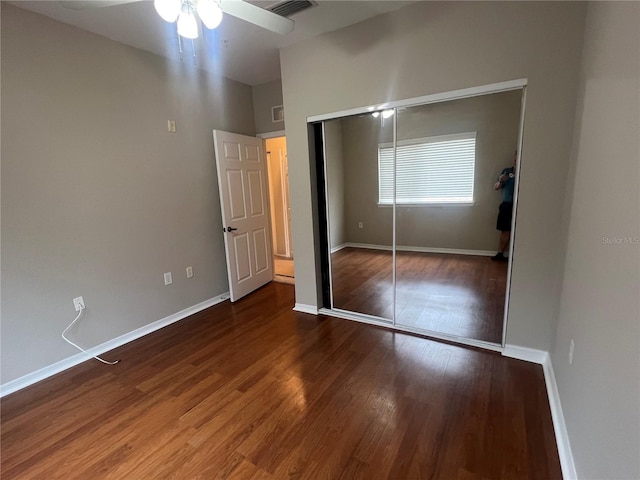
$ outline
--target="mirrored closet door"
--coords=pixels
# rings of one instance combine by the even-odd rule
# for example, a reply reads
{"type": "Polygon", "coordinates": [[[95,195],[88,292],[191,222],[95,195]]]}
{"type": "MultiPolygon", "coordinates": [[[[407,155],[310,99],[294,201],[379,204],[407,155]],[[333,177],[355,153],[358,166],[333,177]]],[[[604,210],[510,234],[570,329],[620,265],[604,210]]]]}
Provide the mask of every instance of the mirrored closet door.
{"type": "Polygon", "coordinates": [[[501,247],[501,232],[497,230],[496,220],[502,200],[513,200],[517,179],[515,156],[520,140],[523,89],[517,89],[453,100],[370,112],[325,121],[323,126],[330,271],[331,309],[355,314],[392,324],[402,329],[452,339],[467,339],[494,344],[502,343],[509,260],[492,258],[501,247]]]}
{"type": "Polygon", "coordinates": [[[496,219],[503,192],[493,189],[503,169],[511,167],[518,146],[522,92],[518,90],[399,109],[396,115],[397,140],[395,162],[396,248],[396,323],[413,328],[501,344],[507,283],[508,262],[492,260],[499,248],[500,232],[496,230],[496,219]]]}
{"type": "Polygon", "coordinates": [[[337,119],[324,122],[324,142],[330,257],[332,308],[367,315],[383,321],[392,322],[394,302],[393,269],[393,208],[380,208],[378,201],[378,178],[377,155],[378,144],[392,141],[393,127],[392,119],[384,123],[368,114],[337,119]]]}

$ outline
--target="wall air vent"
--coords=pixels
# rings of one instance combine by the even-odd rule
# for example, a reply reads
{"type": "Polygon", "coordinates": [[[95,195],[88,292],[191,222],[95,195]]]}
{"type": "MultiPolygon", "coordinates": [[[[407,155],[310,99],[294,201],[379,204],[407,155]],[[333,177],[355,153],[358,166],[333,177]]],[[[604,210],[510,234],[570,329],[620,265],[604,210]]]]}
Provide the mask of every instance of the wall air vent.
{"type": "Polygon", "coordinates": [[[289,18],[290,16],[317,5],[317,1],[307,0],[285,0],[285,1],[277,3],[266,8],[268,10],[281,16],[289,18]]]}

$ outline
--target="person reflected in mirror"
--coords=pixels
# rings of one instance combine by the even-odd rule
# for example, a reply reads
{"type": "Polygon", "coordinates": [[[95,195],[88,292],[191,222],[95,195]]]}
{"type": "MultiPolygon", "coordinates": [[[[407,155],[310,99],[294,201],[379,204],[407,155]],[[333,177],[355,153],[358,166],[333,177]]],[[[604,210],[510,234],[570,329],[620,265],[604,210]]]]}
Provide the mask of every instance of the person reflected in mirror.
{"type": "Polygon", "coordinates": [[[504,254],[508,250],[511,234],[511,229],[513,206],[513,198],[518,152],[515,150],[512,166],[503,169],[494,186],[494,191],[501,191],[502,197],[502,203],[500,204],[496,228],[500,231],[499,246],[497,254],[490,259],[493,261],[507,261],[508,259],[504,254]]]}

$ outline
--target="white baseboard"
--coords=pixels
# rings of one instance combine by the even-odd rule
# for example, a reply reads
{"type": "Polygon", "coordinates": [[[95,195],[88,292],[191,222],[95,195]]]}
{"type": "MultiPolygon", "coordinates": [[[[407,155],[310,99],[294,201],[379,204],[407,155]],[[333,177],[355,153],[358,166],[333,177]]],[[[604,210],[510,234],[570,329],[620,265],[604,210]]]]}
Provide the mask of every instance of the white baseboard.
{"type": "Polygon", "coordinates": [[[348,242],[344,244],[343,248],[347,247],[354,248],[358,248],[378,250],[391,251],[392,250],[392,246],[388,245],[382,245],[370,244],[358,243],[348,242]]]}
{"type": "Polygon", "coordinates": [[[567,429],[562,408],[556,381],[552,363],[548,354],[543,365],[545,379],[556,440],[561,467],[564,480],[577,480],[578,478],[567,429]]]}
{"type": "Polygon", "coordinates": [[[330,253],[331,251],[331,254],[335,253],[347,247],[347,243],[343,243],[339,245],[331,248],[330,253]]]}
{"type": "MultiPolygon", "coordinates": [[[[429,247],[406,246],[398,245],[396,248],[397,251],[402,251],[428,253],[434,253],[481,256],[492,256],[496,254],[496,251],[477,250],[467,249],[458,249],[429,247]]],[[[393,247],[386,245],[381,245],[357,243],[348,242],[340,246],[337,250],[347,247],[391,251],[393,247]]],[[[331,253],[334,253],[333,248],[331,253]]]]}
{"type": "MultiPolygon", "coordinates": [[[[204,301],[120,336],[87,350],[90,355],[98,356],[151,333],[228,299],[229,291],[218,296],[204,301]]],[[[77,354],[6,383],[0,386],[0,398],[10,394],[91,359],[92,357],[83,353],[77,354]]]]}
{"type": "Polygon", "coordinates": [[[524,347],[507,344],[504,348],[502,355],[508,357],[543,365],[548,357],[548,353],[546,351],[524,347]]]}
{"type": "Polygon", "coordinates": [[[467,249],[435,248],[437,247],[424,247],[402,246],[397,246],[398,251],[420,252],[427,253],[434,253],[453,254],[462,255],[485,256],[495,256],[496,251],[477,250],[467,249]]]}
{"type": "Polygon", "coordinates": [[[523,360],[542,365],[555,435],[561,467],[564,480],[577,480],[577,474],[571,448],[567,429],[563,413],[560,399],[550,355],[545,351],[512,345],[506,345],[503,351],[503,356],[523,360]]]}
{"type": "Polygon", "coordinates": [[[318,309],[316,306],[304,304],[296,303],[293,309],[294,311],[311,314],[314,315],[318,315],[318,309]]]}

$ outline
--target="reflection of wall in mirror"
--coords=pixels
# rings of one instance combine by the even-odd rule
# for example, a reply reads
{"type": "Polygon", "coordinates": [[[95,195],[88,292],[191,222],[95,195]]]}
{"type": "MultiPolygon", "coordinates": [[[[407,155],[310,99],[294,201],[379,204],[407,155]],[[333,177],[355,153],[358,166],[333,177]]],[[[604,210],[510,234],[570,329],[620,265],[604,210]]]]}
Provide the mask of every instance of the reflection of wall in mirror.
{"type": "Polygon", "coordinates": [[[338,119],[326,122],[324,126],[325,136],[326,174],[329,180],[327,183],[327,191],[329,210],[329,215],[330,245],[332,249],[338,248],[346,243],[345,218],[344,173],[343,152],[342,121],[338,119]]]}
{"type": "MultiPolygon", "coordinates": [[[[514,150],[517,146],[521,104],[521,90],[407,108],[397,113],[397,140],[420,138],[466,132],[477,132],[474,195],[474,205],[397,206],[397,245],[401,246],[489,251],[494,250],[497,239],[495,224],[500,195],[492,189],[500,170],[511,164],[514,150]]],[[[377,148],[379,143],[392,142],[393,123],[388,119],[383,122],[369,115],[341,119],[344,166],[344,222],[346,242],[362,244],[392,245],[392,208],[378,206],[377,148]],[[358,222],[364,222],[365,228],[358,228],[358,222]]]]}

